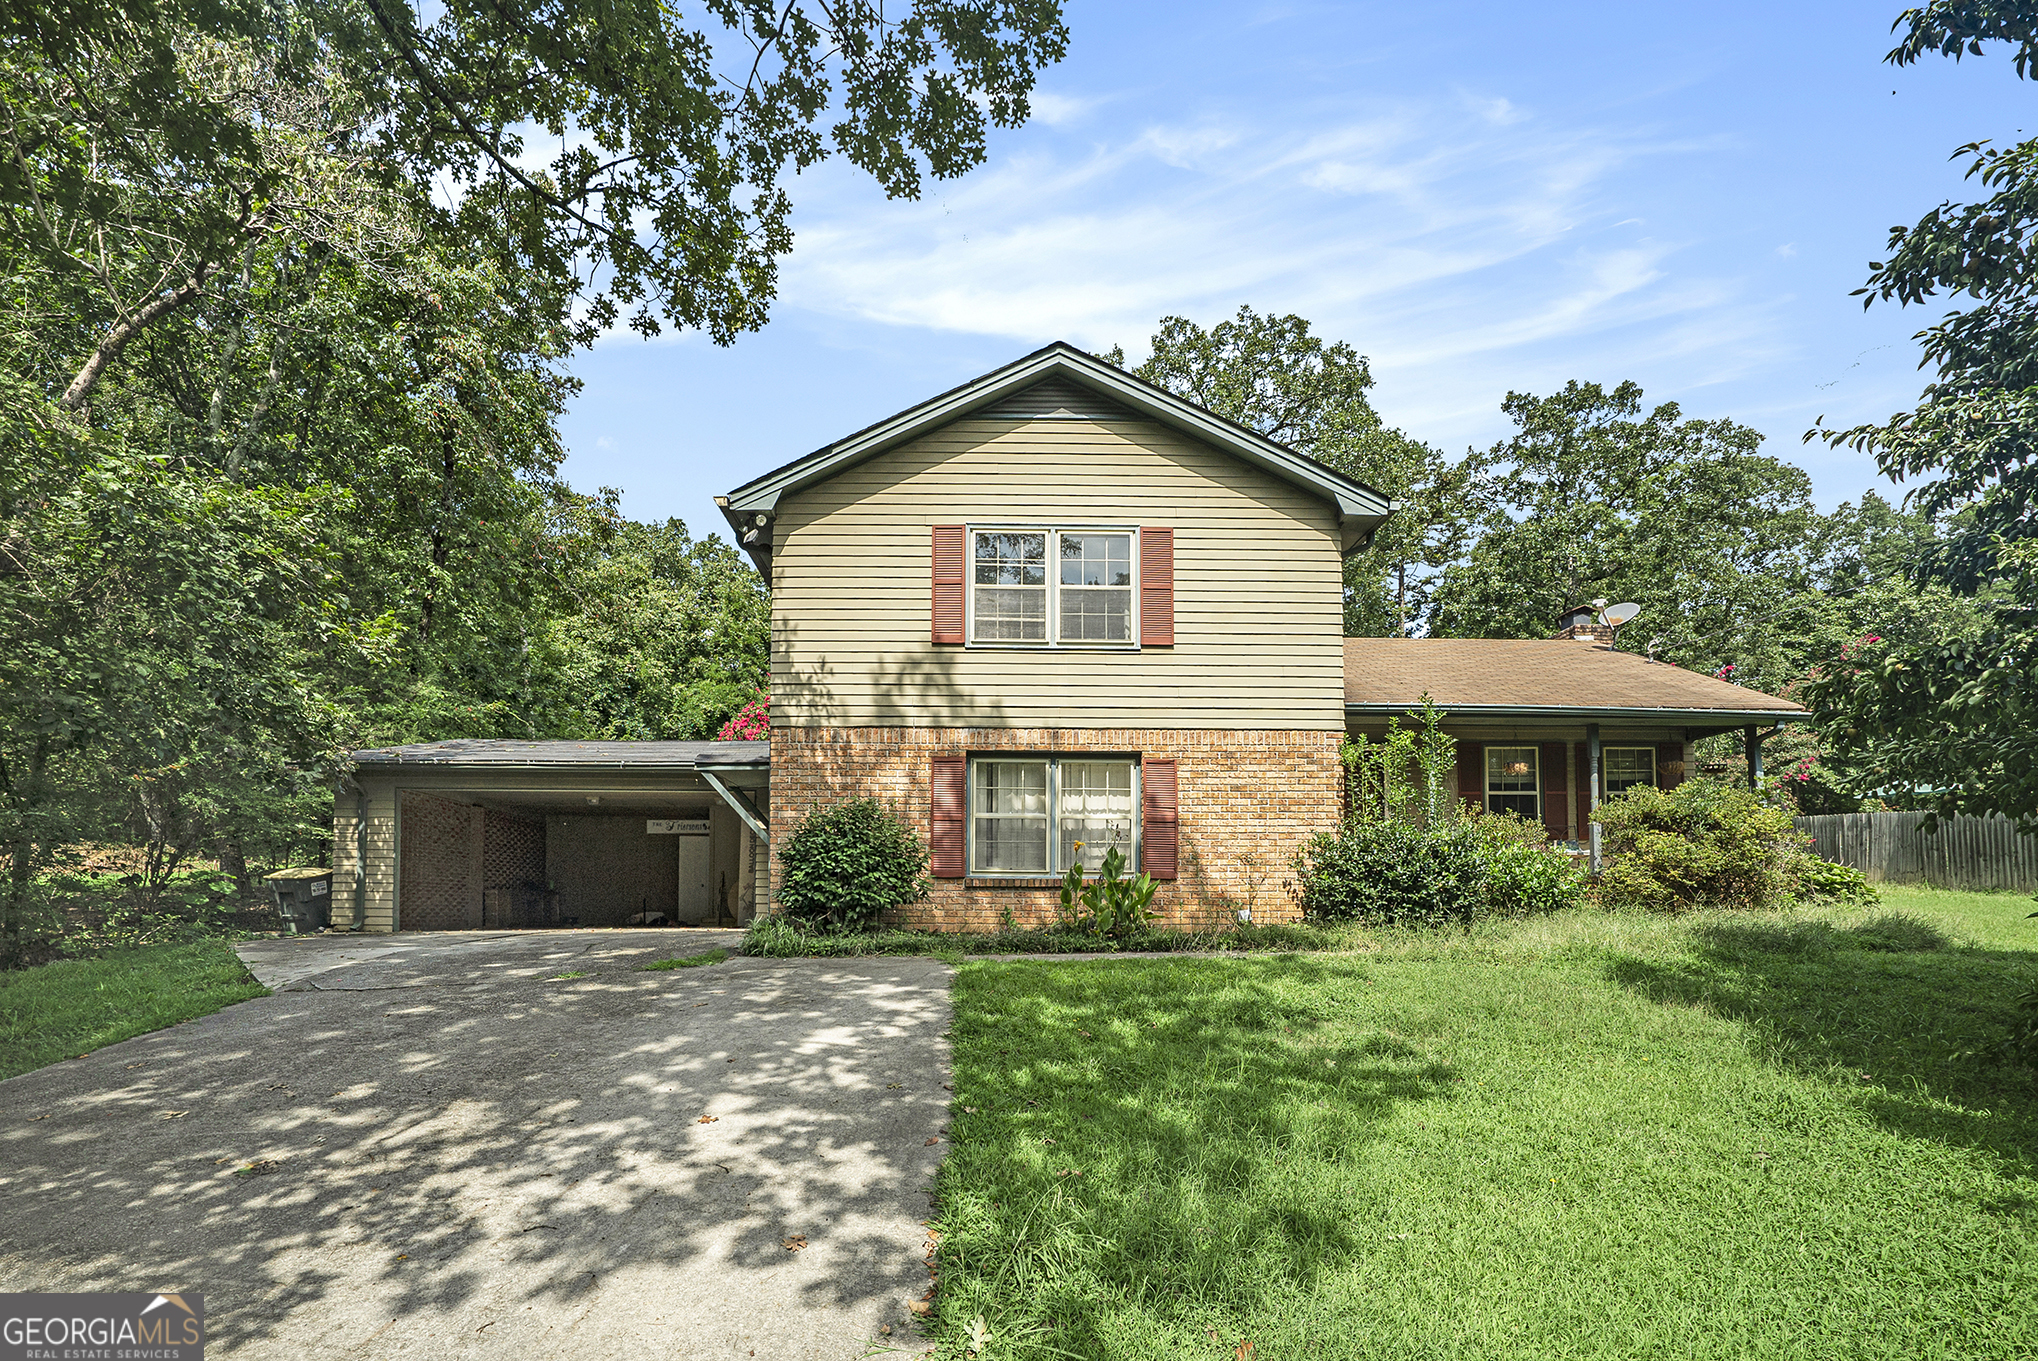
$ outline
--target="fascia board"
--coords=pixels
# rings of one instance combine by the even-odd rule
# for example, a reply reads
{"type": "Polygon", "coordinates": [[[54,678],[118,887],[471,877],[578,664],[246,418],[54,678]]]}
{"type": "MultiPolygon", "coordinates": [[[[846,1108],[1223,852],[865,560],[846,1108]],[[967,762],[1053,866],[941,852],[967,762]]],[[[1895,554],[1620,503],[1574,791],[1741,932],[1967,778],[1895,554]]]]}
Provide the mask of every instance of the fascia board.
{"type": "Polygon", "coordinates": [[[1273,442],[1250,434],[1071,348],[1056,347],[1021,360],[978,381],[892,418],[728,495],[730,513],[771,511],[781,495],[822,479],[937,426],[953,421],[1055,373],[1067,373],[1135,410],[1214,445],[1291,482],[1305,486],[1336,505],[1340,517],[1375,523],[1385,520],[1392,508],[1388,500],[1366,487],[1330,472],[1273,442]]]}
{"type": "MultiPolygon", "coordinates": [[[[1713,709],[1437,704],[1438,713],[1447,721],[1455,716],[1469,721],[1519,719],[1646,723],[1679,726],[1745,726],[1749,724],[1797,722],[1810,718],[1808,710],[1739,710],[1713,709]]],[[[1420,701],[1408,703],[1346,703],[1347,718],[1388,718],[1422,712],[1420,701]]]]}

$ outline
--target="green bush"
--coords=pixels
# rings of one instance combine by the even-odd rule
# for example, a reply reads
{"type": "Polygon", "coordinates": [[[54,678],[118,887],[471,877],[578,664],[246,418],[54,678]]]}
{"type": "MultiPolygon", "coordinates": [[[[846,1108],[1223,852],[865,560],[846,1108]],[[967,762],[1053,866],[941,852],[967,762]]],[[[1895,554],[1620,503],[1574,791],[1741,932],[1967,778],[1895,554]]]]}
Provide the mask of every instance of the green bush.
{"type": "Polygon", "coordinates": [[[1872,904],[1880,900],[1861,870],[1833,863],[1808,853],[1802,855],[1794,874],[1796,895],[1801,901],[1872,904]]]}
{"type": "Polygon", "coordinates": [[[1477,815],[1458,821],[1418,825],[1401,821],[1348,820],[1336,835],[1320,834],[1306,845],[1297,865],[1304,913],[1315,920],[1431,926],[1469,923],[1487,917],[1519,917],[1554,911],[1577,902],[1584,878],[1565,858],[1547,849],[1540,830],[1517,819],[1477,815]]]}
{"type": "Polygon", "coordinates": [[[866,927],[891,908],[925,899],[931,884],[925,873],[930,854],[909,824],[898,814],[874,799],[862,798],[815,811],[789,833],[777,852],[782,874],[775,898],[780,910],[797,919],[853,927],[866,927]]]}
{"type": "Polygon", "coordinates": [[[1063,928],[1081,934],[1123,939],[1143,933],[1158,915],[1149,907],[1159,884],[1143,871],[1135,878],[1124,877],[1125,857],[1116,845],[1107,849],[1098,876],[1085,884],[1080,863],[1069,866],[1059,893],[1059,921],[1063,928]]]}
{"type": "Polygon", "coordinates": [[[1795,898],[1811,861],[1794,829],[1790,811],[1763,804],[1753,790],[1717,781],[1694,778],[1668,791],[1637,785],[1601,805],[1596,816],[1603,829],[1608,859],[1599,890],[1607,905],[1665,911],[1705,908],[1755,909],[1785,906],[1795,898]]]}

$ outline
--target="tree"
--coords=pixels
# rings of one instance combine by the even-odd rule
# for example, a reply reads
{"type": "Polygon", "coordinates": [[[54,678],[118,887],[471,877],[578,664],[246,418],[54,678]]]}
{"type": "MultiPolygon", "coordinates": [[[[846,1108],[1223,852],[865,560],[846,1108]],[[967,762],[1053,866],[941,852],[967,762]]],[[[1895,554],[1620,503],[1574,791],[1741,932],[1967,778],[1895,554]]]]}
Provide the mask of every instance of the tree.
{"type": "Polygon", "coordinates": [[[1813,573],[1804,548],[1818,521],[1802,469],[1759,453],[1760,433],[1729,420],[1686,419],[1674,402],[1643,412],[1642,389],[1630,382],[1611,388],[1575,380],[1549,398],[1510,392],[1502,405],[1519,432],[1468,460],[1475,525],[1468,554],[1444,570],[1429,620],[1434,635],[1464,637],[1546,637],[1563,609],[1597,598],[1637,601],[1644,609],[1634,628],[1659,641],[1657,656],[1709,672],[1731,663],[1738,681],[1774,691],[1801,673],[1771,618],[1778,603],[1810,589],[1813,573]]]}
{"type": "MultiPolygon", "coordinates": [[[[1345,633],[1355,636],[1400,636],[1422,612],[1433,575],[1455,552],[1462,521],[1458,508],[1464,479],[1439,451],[1385,425],[1365,395],[1374,385],[1367,359],[1346,342],[1325,343],[1300,316],[1263,316],[1244,306],[1235,317],[1205,330],[1184,317],[1163,317],[1146,360],[1131,373],[1285,445],[1400,502],[1400,509],[1345,566],[1345,633]]],[[[1101,357],[1126,368],[1124,350],[1116,347],[1101,357]]]]}
{"type": "Polygon", "coordinates": [[[667,323],[708,331],[719,343],[762,324],[775,290],[777,260],[792,247],[787,176],[841,153],[895,197],[917,197],[924,176],[955,177],[984,160],[988,127],[1022,124],[1036,71],[1060,59],[1068,41],[1059,0],[915,0],[898,16],[879,7],[716,0],[711,24],[695,28],[661,0],[559,0],[507,10],[489,0],[449,0],[420,13],[399,0],[300,0],[274,7],[230,0],[124,0],[46,5],[9,2],[0,13],[0,113],[7,133],[0,196],[18,242],[34,241],[46,267],[73,283],[77,359],[60,390],[66,410],[82,409],[100,377],[142,333],[215,294],[249,244],[281,233],[316,239],[336,203],[333,186],[367,177],[429,211],[433,233],[509,273],[536,272],[571,288],[584,304],[568,321],[580,342],[622,319],[648,335],[667,323]],[[532,139],[560,143],[543,170],[528,168],[532,139]]]}
{"type": "Polygon", "coordinates": [[[767,674],[770,607],[765,585],[737,552],[717,536],[695,542],[677,518],[658,524],[635,523],[614,515],[612,499],[591,504],[582,511],[583,541],[563,579],[564,608],[550,619],[537,641],[533,685],[537,722],[547,735],[619,740],[704,740],[712,737],[764,686],[767,674]]]}
{"type": "MultiPolygon", "coordinates": [[[[1921,791],[1935,815],[2002,813],[2038,827],[2038,443],[2038,274],[2028,244],[2038,227],[2038,138],[2002,149],[1974,143],[1956,150],[1988,197],[1970,204],[1941,203],[1912,226],[1892,229],[1886,260],[1872,264],[1864,301],[1918,305],[1941,291],[1973,302],[1920,332],[1923,362],[1936,370],[1915,408],[1879,423],[1807,434],[1873,453],[1886,476],[1918,483],[1908,501],[1929,515],[1951,515],[1946,533],[1917,558],[1912,578],[1974,602],[1975,624],[1928,637],[1879,641],[1834,657],[1805,692],[1831,737],[1893,786],[1921,791]]],[[[2018,75],[2029,79],[2038,42],[2038,4],[1939,0],[1898,17],[1901,38],[1886,60],[1904,66],[1926,54],[1981,55],[1990,41],[2013,44],[2018,75]]]]}

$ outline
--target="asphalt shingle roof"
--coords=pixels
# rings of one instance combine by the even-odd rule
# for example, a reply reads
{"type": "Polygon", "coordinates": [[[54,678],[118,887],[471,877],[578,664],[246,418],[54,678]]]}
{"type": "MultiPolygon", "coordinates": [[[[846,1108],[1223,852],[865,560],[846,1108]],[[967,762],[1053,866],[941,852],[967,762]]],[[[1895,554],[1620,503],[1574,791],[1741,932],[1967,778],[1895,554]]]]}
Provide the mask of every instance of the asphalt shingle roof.
{"type": "Polygon", "coordinates": [[[1466,708],[1690,710],[1695,716],[1711,713],[1756,713],[1789,718],[1807,713],[1795,703],[1669,664],[1583,640],[1414,639],[1346,638],[1344,670],[1347,705],[1417,705],[1425,691],[1441,709],[1466,708]]]}

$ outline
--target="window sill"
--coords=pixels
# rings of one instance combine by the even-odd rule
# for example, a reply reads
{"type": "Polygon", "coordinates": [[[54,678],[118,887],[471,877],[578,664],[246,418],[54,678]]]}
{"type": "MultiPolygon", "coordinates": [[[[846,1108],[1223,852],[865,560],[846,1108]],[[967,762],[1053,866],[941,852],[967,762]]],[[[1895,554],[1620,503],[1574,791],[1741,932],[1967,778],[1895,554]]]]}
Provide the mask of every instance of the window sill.
{"type": "Polygon", "coordinates": [[[1000,888],[1055,889],[1061,886],[1060,878],[1041,877],[967,876],[963,882],[966,889],[989,888],[1000,888]]]}

